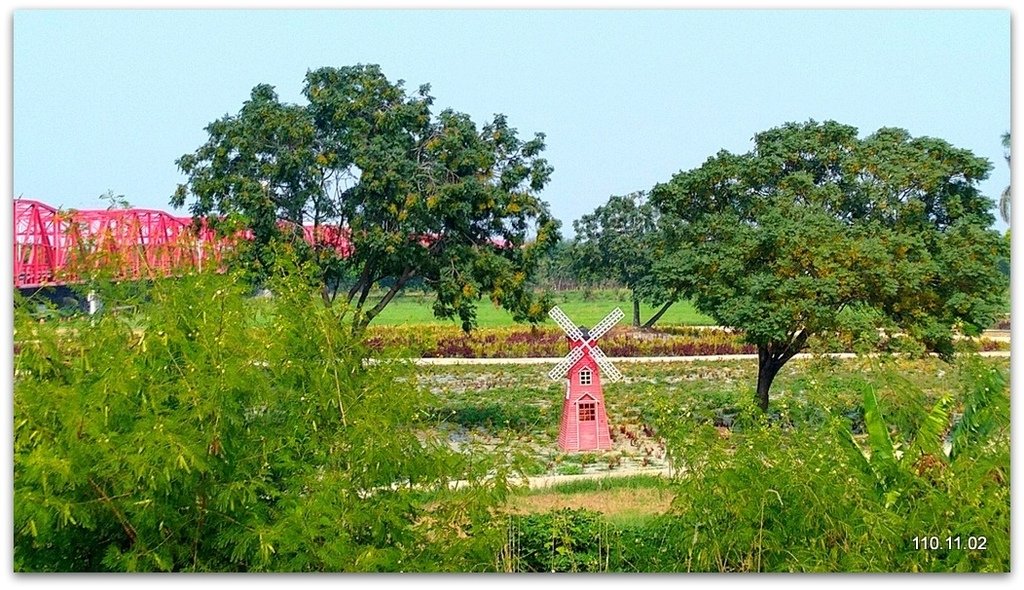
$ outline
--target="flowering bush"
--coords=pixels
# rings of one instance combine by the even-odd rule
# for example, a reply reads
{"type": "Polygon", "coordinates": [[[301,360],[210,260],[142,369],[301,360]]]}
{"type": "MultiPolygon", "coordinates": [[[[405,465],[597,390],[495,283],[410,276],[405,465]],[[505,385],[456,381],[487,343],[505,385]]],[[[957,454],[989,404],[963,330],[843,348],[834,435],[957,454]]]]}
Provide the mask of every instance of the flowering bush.
{"type": "MultiPolygon", "coordinates": [[[[402,350],[409,354],[429,358],[499,358],[562,357],[568,350],[568,342],[563,332],[557,328],[508,327],[480,329],[469,334],[454,326],[411,325],[407,326],[370,327],[367,336],[367,345],[375,351],[402,350]]],[[[668,356],[696,356],[726,354],[748,354],[757,352],[753,346],[743,343],[741,335],[716,328],[675,328],[672,334],[658,333],[638,333],[623,329],[612,330],[597,342],[606,355],[614,357],[668,356]]]]}
{"type": "MultiPolygon", "coordinates": [[[[367,330],[366,345],[376,352],[393,352],[427,358],[505,358],[560,357],[568,352],[568,341],[560,329],[552,327],[530,327],[520,326],[478,329],[468,334],[455,326],[411,325],[401,326],[372,326],[367,330]]],[[[756,347],[744,342],[742,332],[724,328],[708,328],[681,326],[670,326],[655,332],[638,332],[622,327],[614,329],[599,340],[598,345],[607,356],[616,357],[698,356],[744,354],[756,354],[756,347]]],[[[835,340],[812,349],[830,352],[848,352],[854,349],[851,343],[835,340]]],[[[907,352],[899,347],[906,345],[901,339],[876,342],[875,351],[907,352]]],[[[980,350],[1007,350],[1008,343],[982,339],[977,343],[980,350]]]]}

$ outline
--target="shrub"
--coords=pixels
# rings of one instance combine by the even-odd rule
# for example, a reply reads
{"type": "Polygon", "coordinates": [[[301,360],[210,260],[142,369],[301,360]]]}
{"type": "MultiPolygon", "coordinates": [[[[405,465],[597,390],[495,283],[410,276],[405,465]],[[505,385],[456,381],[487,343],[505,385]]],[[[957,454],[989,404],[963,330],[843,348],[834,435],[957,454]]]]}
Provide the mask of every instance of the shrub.
{"type": "Polygon", "coordinates": [[[15,312],[14,449],[14,566],[16,571],[229,571],[470,570],[493,565],[501,531],[491,524],[488,509],[504,497],[504,473],[490,473],[487,485],[480,483],[489,466],[475,468],[429,434],[422,421],[430,396],[410,384],[410,368],[397,363],[363,364],[366,349],[351,337],[342,309],[326,307],[295,273],[274,283],[276,314],[259,321],[238,277],[201,274],[157,282],[137,309],[145,327],[134,328],[109,313],[71,327],[39,323],[22,310],[15,312]],[[447,489],[451,479],[470,479],[470,485],[456,491],[447,489]]]}
{"type": "Polygon", "coordinates": [[[583,466],[579,464],[573,463],[568,463],[562,465],[558,467],[557,472],[560,475],[579,475],[583,473],[583,466]]]}
{"type": "MultiPolygon", "coordinates": [[[[958,399],[942,397],[913,421],[913,432],[894,431],[882,412],[879,394],[869,381],[860,382],[866,437],[853,437],[846,418],[835,414],[819,427],[785,428],[765,417],[743,410],[744,429],[724,439],[709,424],[666,424],[658,430],[667,433],[674,464],[686,470],[679,478],[672,514],[660,526],[676,531],[661,549],[653,567],[690,571],[1009,571],[1009,447],[1005,381],[998,370],[970,361],[965,366],[964,416],[952,429],[950,451],[944,445],[958,399]],[[912,543],[918,535],[962,538],[963,548],[923,551],[912,543]],[[986,536],[987,550],[967,550],[967,537],[986,536]]],[[[909,383],[901,383],[904,393],[921,399],[922,392],[908,392],[909,383]]]]}
{"type": "Polygon", "coordinates": [[[590,510],[569,508],[546,513],[510,517],[508,542],[502,554],[503,570],[522,572],[595,572],[604,570],[611,544],[617,543],[615,530],[607,524],[600,513],[590,510]]]}

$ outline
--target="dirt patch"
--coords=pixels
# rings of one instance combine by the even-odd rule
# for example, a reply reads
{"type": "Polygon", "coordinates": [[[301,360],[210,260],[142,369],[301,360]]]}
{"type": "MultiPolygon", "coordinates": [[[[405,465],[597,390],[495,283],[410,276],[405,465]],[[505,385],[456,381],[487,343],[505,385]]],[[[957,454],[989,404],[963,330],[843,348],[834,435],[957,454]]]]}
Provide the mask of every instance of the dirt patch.
{"type": "Polygon", "coordinates": [[[534,494],[515,497],[510,504],[510,510],[517,514],[540,513],[566,508],[584,508],[601,512],[606,515],[614,516],[622,514],[635,515],[652,515],[664,513],[669,507],[674,496],[670,490],[654,488],[646,488],[636,489],[622,488],[609,490],[571,493],[559,493],[555,492],[534,494]]]}

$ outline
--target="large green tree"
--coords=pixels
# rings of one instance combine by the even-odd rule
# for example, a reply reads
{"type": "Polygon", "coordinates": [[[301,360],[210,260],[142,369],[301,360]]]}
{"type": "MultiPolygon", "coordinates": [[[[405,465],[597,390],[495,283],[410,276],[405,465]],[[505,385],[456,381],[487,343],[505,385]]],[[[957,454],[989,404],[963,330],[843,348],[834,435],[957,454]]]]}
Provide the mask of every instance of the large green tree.
{"type": "Polygon", "coordinates": [[[351,251],[342,257],[329,245],[320,244],[306,254],[319,265],[326,294],[341,282],[344,301],[352,307],[355,328],[366,327],[414,277],[436,293],[435,315],[444,318],[458,317],[467,331],[475,324],[475,306],[484,295],[511,312],[516,320],[541,321],[547,305],[532,293],[531,284],[538,260],[558,239],[558,224],[538,195],[548,181],[553,168],[540,155],[545,147],[543,133],[523,141],[500,113],[479,127],[467,115],[448,109],[434,115],[428,85],[409,94],[401,81],[391,83],[376,65],[362,65],[338,68],[323,68],[307,73],[303,92],[308,104],[282,104],[271,86],[259,85],[236,115],[228,115],[208,125],[209,139],[194,152],[181,157],[177,163],[187,177],[172,199],[173,206],[189,205],[192,214],[253,231],[247,262],[260,274],[272,267],[274,243],[288,238],[300,249],[306,248],[293,229],[304,224],[340,226],[351,243],[351,251]]]}
{"type": "Polygon", "coordinates": [[[574,257],[574,242],[562,239],[549,251],[539,263],[538,268],[538,283],[544,288],[560,291],[578,288],[580,283],[579,273],[574,257]]]}
{"type": "Polygon", "coordinates": [[[643,326],[651,327],[678,298],[678,289],[664,289],[653,274],[652,267],[664,251],[659,225],[659,212],[642,191],[622,196],[613,196],[603,205],[574,222],[576,237],[574,258],[582,276],[591,280],[615,280],[632,291],[632,325],[641,327],[640,305],[643,300],[661,307],[643,326]]]}
{"type": "Polygon", "coordinates": [[[810,337],[849,327],[850,317],[871,314],[887,327],[898,328],[937,351],[950,353],[955,329],[973,335],[989,324],[997,311],[1006,279],[997,271],[996,260],[1005,250],[1005,243],[992,228],[991,201],[979,192],[978,183],[987,177],[991,163],[940,139],[911,136],[902,129],[884,128],[861,140],[853,127],[830,121],[822,122],[790,123],[755,135],[753,151],[743,155],[720,151],[698,168],[680,173],[652,190],[652,201],[667,215],[673,216],[672,251],[657,264],[660,279],[693,299],[697,308],[721,324],[743,329],[747,339],[758,347],[759,363],[756,397],[760,406],[767,410],[771,383],[783,365],[807,346],[810,337]]]}

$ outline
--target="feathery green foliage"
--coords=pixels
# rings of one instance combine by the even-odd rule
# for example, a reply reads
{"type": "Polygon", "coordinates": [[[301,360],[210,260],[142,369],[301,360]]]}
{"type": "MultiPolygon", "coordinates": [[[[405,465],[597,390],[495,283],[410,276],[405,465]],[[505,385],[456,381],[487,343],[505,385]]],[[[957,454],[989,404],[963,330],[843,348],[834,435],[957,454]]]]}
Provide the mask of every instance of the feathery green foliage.
{"type": "MultiPolygon", "coordinates": [[[[14,451],[14,562],[16,571],[393,571],[472,570],[492,566],[497,529],[491,525],[488,510],[505,494],[505,477],[479,455],[473,463],[432,436],[425,420],[428,400],[409,368],[398,363],[364,364],[365,348],[344,327],[344,306],[325,307],[295,267],[283,276],[271,276],[279,313],[270,321],[258,321],[246,295],[248,286],[238,275],[191,275],[158,282],[136,303],[146,327],[134,327],[115,314],[102,314],[90,325],[39,323],[21,308],[15,312],[14,451]],[[460,490],[448,490],[454,479],[470,480],[460,490]]],[[[103,292],[108,302],[117,301],[115,285],[103,292]]]]}

